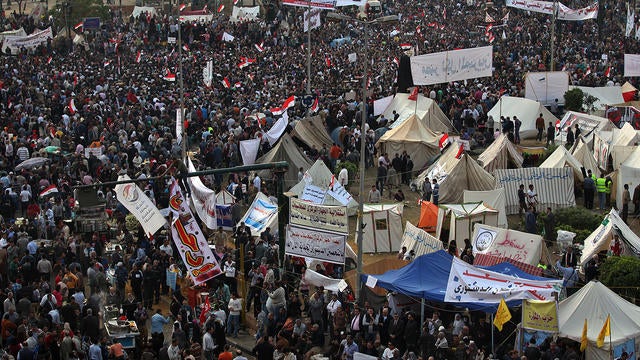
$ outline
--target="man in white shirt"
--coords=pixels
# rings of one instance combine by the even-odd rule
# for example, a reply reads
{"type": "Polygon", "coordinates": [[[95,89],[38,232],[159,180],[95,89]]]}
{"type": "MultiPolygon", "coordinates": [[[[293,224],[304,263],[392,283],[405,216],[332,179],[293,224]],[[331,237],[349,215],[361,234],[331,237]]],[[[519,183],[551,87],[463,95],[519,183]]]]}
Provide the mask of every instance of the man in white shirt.
{"type": "Polygon", "coordinates": [[[207,329],[205,334],[203,335],[202,346],[203,360],[214,360],[215,358],[214,353],[215,345],[213,333],[215,327],[211,326],[207,329]]]}
{"type": "Polygon", "coordinates": [[[338,176],[338,180],[341,185],[346,189],[348,188],[348,172],[345,166],[340,171],[338,176]]]}
{"type": "Polygon", "coordinates": [[[163,244],[158,248],[162,251],[166,253],[169,257],[173,257],[173,250],[170,244],[170,240],[168,239],[166,239],[163,244]]]}
{"type": "Polygon", "coordinates": [[[231,335],[235,338],[237,338],[240,325],[240,312],[242,309],[242,299],[238,297],[234,291],[231,296],[228,307],[229,311],[229,318],[227,326],[227,335],[231,335]]]}
{"type": "Polygon", "coordinates": [[[224,268],[225,277],[225,281],[229,287],[229,289],[231,293],[235,293],[237,288],[236,287],[236,273],[235,262],[231,259],[230,255],[225,262],[223,266],[224,268]]]}
{"type": "Polygon", "coordinates": [[[256,173],[254,178],[253,181],[253,185],[255,189],[256,187],[257,192],[260,192],[261,190],[261,179],[257,173],[256,173]]]}
{"type": "Polygon", "coordinates": [[[336,294],[332,294],[332,296],[331,300],[326,307],[329,315],[329,324],[333,323],[332,319],[336,312],[337,312],[338,308],[341,308],[342,304],[341,303],[338,299],[336,294]]]}
{"type": "Polygon", "coordinates": [[[381,200],[381,194],[380,192],[375,185],[373,185],[369,193],[368,198],[368,202],[371,203],[379,203],[381,200]]]}

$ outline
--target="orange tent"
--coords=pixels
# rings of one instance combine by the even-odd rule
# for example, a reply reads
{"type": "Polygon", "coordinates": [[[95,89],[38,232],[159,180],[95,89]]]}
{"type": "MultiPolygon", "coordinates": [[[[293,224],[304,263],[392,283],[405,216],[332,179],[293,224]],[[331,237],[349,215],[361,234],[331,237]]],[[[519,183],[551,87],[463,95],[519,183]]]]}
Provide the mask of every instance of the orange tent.
{"type": "Polygon", "coordinates": [[[420,217],[417,226],[418,227],[428,232],[435,232],[438,220],[438,214],[439,210],[438,206],[430,202],[426,201],[421,201],[421,206],[420,217]]]}

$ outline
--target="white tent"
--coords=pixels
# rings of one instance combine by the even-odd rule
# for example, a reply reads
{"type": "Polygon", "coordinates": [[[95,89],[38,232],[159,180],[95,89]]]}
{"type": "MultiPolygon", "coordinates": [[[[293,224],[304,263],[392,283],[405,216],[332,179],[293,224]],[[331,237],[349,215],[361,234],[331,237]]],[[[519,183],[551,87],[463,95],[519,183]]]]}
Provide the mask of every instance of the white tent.
{"type": "Polygon", "coordinates": [[[553,209],[575,206],[574,181],[573,170],[568,168],[523,168],[519,169],[498,169],[495,173],[496,188],[501,187],[505,187],[506,205],[507,214],[515,214],[519,212],[519,204],[517,193],[520,184],[524,184],[526,190],[530,184],[534,185],[534,189],[538,195],[539,203],[537,209],[542,210],[549,206],[553,209]]]}
{"type": "Polygon", "coordinates": [[[390,129],[397,127],[414,114],[431,130],[437,132],[446,132],[453,129],[453,125],[435,101],[420,94],[419,93],[416,101],[408,99],[409,94],[403,93],[397,93],[389,105],[384,111],[383,114],[388,121],[393,121],[394,117],[393,110],[399,115],[398,119],[390,125],[390,129]]]}
{"type": "Polygon", "coordinates": [[[439,140],[442,135],[433,132],[415,115],[411,115],[408,119],[404,121],[398,126],[393,128],[385,133],[378,141],[375,146],[379,148],[379,153],[389,153],[391,157],[394,153],[402,154],[405,150],[412,160],[416,169],[422,169],[429,159],[436,155],[440,152],[439,145],[439,140]]]}
{"type": "Polygon", "coordinates": [[[278,214],[277,203],[273,203],[269,198],[260,191],[256,196],[253,202],[245,214],[239,222],[244,223],[251,229],[251,236],[259,236],[267,227],[271,227],[271,233],[275,235],[278,230],[278,214]]]}
{"type": "MultiPolygon", "coordinates": [[[[633,338],[637,348],[640,338],[640,308],[624,299],[598,281],[591,281],[573,295],[558,304],[558,314],[559,336],[568,338],[578,342],[581,341],[585,318],[587,322],[587,331],[588,345],[585,351],[585,360],[607,360],[611,359],[612,346],[620,345],[633,338]],[[610,316],[610,338],[608,335],[602,348],[596,347],[596,340],[608,316],[610,316]]],[[[637,349],[628,349],[628,353],[637,353],[637,349]]]]}
{"type": "Polygon", "coordinates": [[[438,222],[436,233],[436,237],[440,238],[442,226],[443,226],[447,216],[450,216],[449,240],[456,240],[461,243],[465,239],[471,239],[471,235],[473,234],[474,224],[484,224],[497,226],[498,220],[498,211],[489,207],[482,202],[475,203],[451,204],[439,205],[438,222]]]}
{"type": "Polygon", "coordinates": [[[498,227],[507,228],[508,224],[505,206],[506,202],[505,192],[504,188],[497,188],[497,189],[486,191],[479,191],[463,190],[463,203],[481,202],[482,201],[492,208],[498,211],[498,220],[497,225],[498,227]]]}
{"type": "Polygon", "coordinates": [[[443,245],[442,241],[423,230],[415,226],[408,221],[405,223],[405,231],[402,238],[401,248],[405,246],[407,251],[414,251],[416,257],[434,252],[439,250],[443,250],[443,245]]]}
{"type": "Polygon", "coordinates": [[[314,116],[306,118],[297,121],[291,135],[292,138],[296,138],[311,148],[315,147],[319,152],[324,144],[327,148],[328,149],[332,146],[333,142],[321,117],[319,116],[314,116]]]}
{"type": "Polygon", "coordinates": [[[439,185],[439,203],[458,203],[462,202],[462,190],[484,191],[494,189],[494,177],[486,171],[473,159],[467,154],[460,152],[459,146],[450,145],[444,152],[440,158],[426,170],[419,175],[413,183],[421,192],[423,182],[428,178],[430,182],[435,178],[439,185]]]}
{"type": "MultiPolygon", "coordinates": [[[[329,188],[333,175],[326,165],[322,160],[318,160],[307,170],[306,170],[304,178],[290,189],[289,192],[294,194],[300,197],[302,194],[306,185],[309,184],[314,185],[323,190],[327,190],[329,188]]],[[[325,195],[323,205],[342,206],[342,204],[331,196],[327,194],[325,195]]],[[[347,208],[350,215],[355,214],[356,209],[358,206],[358,202],[352,197],[351,201],[347,204],[347,208]]],[[[355,181],[350,178],[351,183],[355,181]]]]}
{"type": "Polygon", "coordinates": [[[635,151],[623,162],[618,170],[616,193],[616,203],[618,208],[622,209],[622,199],[623,185],[628,183],[631,196],[633,196],[634,190],[640,183],[640,147],[637,147],[635,151]]]}
{"type": "Polygon", "coordinates": [[[594,135],[593,147],[594,155],[600,167],[607,170],[609,163],[609,157],[613,148],[620,146],[629,146],[636,145],[638,140],[638,133],[630,124],[626,123],[619,129],[614,127],[612,131],[600,131],[594,135]]]}
{"type": "Polygon", "coordinates": [[[624,102],[622,94],[622,86],[591,87],[575,86],[570,86],[569,88],[570,90],[575,88],[580,89],[584,93],[592,96],[596,98],[596,100],[593,105],[597,111],[602,111],[606,110],[606,105],[618,104],[624,102]]]}
{"type": "Polygon", "coordinates": [[[537,101],[543,104],[548,105],[552,103],[557,99],[560,104],[564,104],[564,94],[569,90],[569,73],[562,71],[551,71],[549,72],[528,72],[525,77],[525,98],[537,101]]]}
{"type": "Polygon", "coordinates": [[[612,165],[614,170],[618,170],[621,165],[635,152],[638,146],[621,146],[617,145],[610,148],[610,154],[612,158],[613,163],[612,165]]]}
{"type": "MultiPolygon", "coordinates": [[[[285,189],[299,182],[297,176],[300,166],[304,170],[308,169],[312,165],[307,157],[294,142],[288,133],[285,133],[275,145],[265,154],[256,160],[255,163],[259,164],[283,161],[288,162],[289,166],[284,176],[285,180],[285,189]]],[[[272,170],[262,170],[257,173],[263,179],[270,179],[272,174],[272,170]]]]}
{"type": "Polygon", "coordinates": [[[533,100],[522,98],[506,96],[502,96],[496,104],[486,115],[492,116],[495,122],[497,128],[500,128],[500,120],[501,116],[513,118],[516,115],[521,122],[520,135],[522,139],[533,138],[537,135],[537,131],[535,125],[536,120],[541,113],[545,121],[545,130],[550,122],[554,125],[558,119],[540,103],[533,100]]]}
{"type": "Polygon", "coordinates": [[[610,249],[611,243],[614,234],[619,236],[622,241],[623,248],[622,254],[630,256],[640,256],[640,239],[622,220],[615,209],[612,209],[602,222],[599,227],[594,230],[584,241],[584,248],[579,262],[583,266],[601,251],[610,249]]]}
{"type": "Polygon", "coordinates": [[[363,253],[376,253],[395,252],[400,251],[403,234],[402,220],[403,210],[403,203],[395,204],[364,204],[363,209],[362,221],[364,228],[363,249],[363,253]]]}
{"type": "Polygon", "coordinates": [[[543,163],[539,165],[539,168],[558,168],[569,167],[573,170],[574,174],[574,180],[581,182],[585,179],[582,173],[582,164],[576,159],[573,156],[564,146],[558,146],[554,152],[548,156],[543,163]]]}
{"type": "Polygon", "coordinates": [[[560,122],[559,131],[556,131],[556,136],[555,140],[563,143],[566,142],[567,129],[571,127],[575,134],[575,124],[577,123],[581,132],[581,134],[585,139],[587,143],[591,143],[592,141],[593,134],[601,130],[609,130],[613,128],[613,124],[606,118],[572,111],[567,111],[560,122]]]}
{"type": "Polygon", "coordinates": [[[517,168],[521,168],[524,160],[522,156],[514,144],[510,142],[505,134],[502,134],[478,156],[478,163],[487,171],[491,173],[496,169],[517,168]]]}
{"type": "Polygon", "coordinates": [[[600,171],[596,160],[592,152],[587,145],[583,137],[579,136],[572,148],[570,152],[573,156],[585,169],[585,171],[592,170],[593,174],[599,176],[600,171]]]}
{"type": "Polygon", "coordinates": [[[474,226],[473,238],[470,238],[474,254],[484,254],[499,257],[504,257],[528,264],[533,265],[537,265],[542,258],[549,264],[549,256],[544,239],[540,235],[527,233],[514,230],[495,227],[485,224],[476,223],[474,226]]]}

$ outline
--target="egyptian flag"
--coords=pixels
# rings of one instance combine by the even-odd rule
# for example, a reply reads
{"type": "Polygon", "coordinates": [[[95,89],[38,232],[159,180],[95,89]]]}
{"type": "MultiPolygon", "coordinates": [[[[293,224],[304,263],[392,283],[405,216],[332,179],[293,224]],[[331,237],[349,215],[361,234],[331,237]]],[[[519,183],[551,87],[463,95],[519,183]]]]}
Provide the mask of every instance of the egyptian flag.
{"type": "Polygon", "coordinates": [[[135,61],[136,63],[140,63],[142,54],[142,52],[140,49],[137,53],[135,61]]]}
{"type": "Polygon", "coordinates": [[[406,51],[411,49],[412,48],[412,44],[408,43],[402,43],[404,44],[400,44],[401,49],[406,51]]]}
{"type": "Polygon", "coordinates": [[[217,10],[218,13],[221,13],[224,9],[224,4],[220,4],[220,5],[217,10]]]}
{"type": "Polygon", "coordinates": [[[229,79],[226,77],[224,77],[222,81],[223,86],[228,89],[231,85],[229,79]]]}
{"type": "Polygon", "coordinates": [[[399,61],[398,57],[393,57],[395,58],[391,61],[395,64],[397,65],[395,66],[399,66],[400,65],[400,61],[399,61]]]}
{"type": "Polygon", "coordinates": [[[203,304],[203,308],[200,314],[199,319],[200,324],[203,325],[205,324],[208,314],[211,309],[210,301],[208,295],[205,299],[205,303],[203,304]]]}
{"type": "Polygon", "coordinates": [[[171,73],[170,70],[167,69],[166,73],[163,77],[164,80],[167,81],[171,82],[175,82],[176,78],[176,74],[175,73],[171,73]]]}
{"type": "Polygon", "coordinates": [[[284,101],[283,105],[280,107],[284,110],[288,109],[294,106],[295,104],[295,96],[292,95],[284,101]]]}
{"type": "Polygon", "coordinates": [[[439,140],[439,147],[441,150],[444,149],[449,142],[449,138],[448,133],[444,133],[439,140]]]}
{"type": "Polygon", "coordinates": [[[608,79],[610,76],[611,70],[611,66],[609,66],[606,70],[604,74],[604,77],[605,75],[608,79]]]}
{"type": "Polygon", "coordinates": [[[56,193],[60,192],[59,191],[56,186],[57,185],[52,184],[41,191],[39,195],[41,196],[39,197],[43,197],[56,193]]]}
{"type": "Polygon", "coordinates": [[[75,114],[77,111],[77,107],[76,107],[74,99],[69,100],[68,109],[71,115],[75,114]]]}
{"type": "Polygon", "coordinates": [[[412,90],[408,98],[408,99],[413,101],[417,101],[418,95],[418,88],[416,85],[412,90]]]}
{"type": "Polygon", "coordinates": [[[52,60],[52,59],[51,55],[47,60],[47,64],[50,64],[52,60]]]}
{"type": "Polygon", "coordinates": [[[78,23],[74,26],[74,28],[75,30],[82,31],[83,26],[83,22],[82,21],[78,23]]]}
{"type": "Polygon", "coordinates": [[[319,107],[319,102],[318,97],[316,97],[310,109],[310,111],[314,113],[318,111],[319,107]]]}
{"type": "Polygon", "coordinates": [[[464,153],[464,145],[462,144],[460,144],[458,151],[455,157],[456,159],[460,159],[461,157],[464,153]]]}
{"type": "Polygon", "coordinates": [[[264,51],[264,42],[259,43],[261,44],[255,44],[256,49],[261,53],[264,51]]]}
{"type": "Polygon", "coordinates": [[[189,48],[187,44],[184,44],[182,47],[183,50],[187,52],[189,51],[189,48]]]}
{"type": "Polygon", "coordinates": [[[185,10],[186,6],[187,5],[183,3],[183,5],[182,3],[179,7],[179,11],[181,12],[185,10]]]}

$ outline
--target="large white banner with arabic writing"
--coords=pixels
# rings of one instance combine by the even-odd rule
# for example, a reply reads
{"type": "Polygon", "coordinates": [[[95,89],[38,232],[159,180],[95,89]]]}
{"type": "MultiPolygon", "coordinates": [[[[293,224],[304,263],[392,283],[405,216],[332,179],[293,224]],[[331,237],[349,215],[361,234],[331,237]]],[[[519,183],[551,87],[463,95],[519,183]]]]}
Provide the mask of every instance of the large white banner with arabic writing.
{"type": "MultiPolygon", "coordinates": [[[[205,226],[210,229],[214,230],[218,229],[218,225],[216,209],[216,196],[215,191],[207,187],[198,176],[186,178],[191,190],[191,198],[196,212],[205,226]]],[[[196,172],[196,169],[190,158],[187,158],[187,163],[189,172],[196,172]]]]}
{"type": "Polygon", "coordinates": [[[474,302],[480,302],[490,304],[497,304],[503,299],[507,301],[528,299],[543,300],[554,300],[554,293],[558,293],[562,287],[562,280],[555,280],[541,281],[521,279],[491,271],[481,269],[467,263],[454,256],[445,294],[445,302],[455,303],[474,302]]]}
{"type": "Polygon", "coordinates": [[[517,214],[519,209],[519,204],[517,192],[520,184],[525,185],[525,191],[527,191],[530,184],[534,186],[534,191],[536,192],[538,200],[537,210],[542,211],[549,207],[553,209],[575,206],[574,183],[574,178],[573,169],[566,167],[562,168],[532,168],[510,169],[495,169],[496,188],[504,187],[506,200],[505,206],[507,214],[517,214]]]}
{"type": "Polygon", "coordinates": [[[320,205],[294,198],[290,198],[290,223],[305,226],[316,228],[320,228],[329,231],[333,231],[346,234],[348,233],[348,218],[346,206],[330,206],[320,205]]]}
{"type": "Polygon", "coordinates": [[[344,264],[345,260],[345,245],[347,235],[332,233],[290,225],[288,224],[286,234],[285,253],[289,255],[316,259],[333,263],[344,264]]]}
{"type": "Polygon", "coordinates": [[[441,52],[416,56],[410,58],[413,81],[415,85],[427,85],[450,82],[483,77],[488,77],[492,76],[492,46],[481,47],[441,52]]]}
{"type": "Polygon", "coordinates": [[[521,232],[513,230],[500,228],[478,223],[475,226],[472,241],[473,250],[474,254],[485,254],[497,257],[505,257],[528,264],[535,265],[541,259],[542,251],[542,243],[543,239],[540,235],[521,232]]]}
{"type": "MultiPolygon", "coordinates": [[[[560,20],[573,21],[577,21],[591,19],[596,19],[598,14],[598,2],[593,3],[595,4],[579,9],[572,9],[561,3],[558,3],[558,7],[557,18],[560,20]]],[[[506,6],[524,10],[547,14],[553,14],[553,2],[549,1],[531,0],[506,0],[506,6]]]]}

